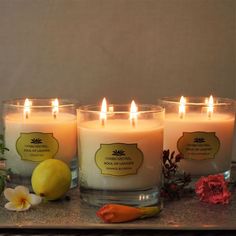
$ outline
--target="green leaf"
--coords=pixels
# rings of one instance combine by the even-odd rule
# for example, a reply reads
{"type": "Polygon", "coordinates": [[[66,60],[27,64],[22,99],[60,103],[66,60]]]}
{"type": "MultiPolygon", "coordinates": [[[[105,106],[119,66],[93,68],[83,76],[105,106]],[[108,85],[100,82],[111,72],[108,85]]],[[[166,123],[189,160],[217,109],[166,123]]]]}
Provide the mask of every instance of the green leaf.
{"type": "Polygon", "coordinates": [[[5,178],[4,177],[0,175],[0,195],[1,195],[5,188],[5,178]]]}
{"type": "Polygon", "coordinates": [[[1,133],[0,136],[0,154],[4,155],[5,151],[9,151],[9,149],[5,147],[4,137],[1,133]]]}

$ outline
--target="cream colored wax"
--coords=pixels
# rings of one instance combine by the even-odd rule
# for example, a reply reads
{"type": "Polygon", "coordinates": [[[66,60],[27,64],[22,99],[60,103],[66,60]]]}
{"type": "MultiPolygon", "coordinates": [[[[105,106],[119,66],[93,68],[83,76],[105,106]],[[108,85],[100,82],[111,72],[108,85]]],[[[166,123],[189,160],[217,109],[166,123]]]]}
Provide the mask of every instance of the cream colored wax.
{"type": "Polygon", "coordinates": [[[232,144],[234,123],[234,117],[226,114],[221,114],[213,113],[211,119],[208,118],[206,114],[190,113],[186,113],[185,117],[181,120],[177,114],[168,113],[170,114],[166,114],[164,136],[164,150],[169,149],[170,151],[174,151],[178,154],[177,146],[177,142],[183,134],[183,132],[194,132],[198,131],[207,132],[215,132],[215,134],[218,138],[220,142],[219,149],[213,159],[201,160],[192,160],[186,159],[181,160],[179,165],[181,169],[193,175],[206,175],[218,173],[222,173],[230,169],[232,144]]]}
{"type": "Polygon", "coordinates": [[[132,127],[129,122],[129,120],[109,120],[106,122],[104,127],[102,127],[99,121],[86,121],[79,124],[79,136],[80,176],[80,180],[82,187],[91,188],[93,189],[122,190],[147,189],[160,184],[161,178],[161,160],[163,148],[163,127],[158,124],[159,123],[151,120],[138,120],[136,126],[132,127]],[[95,161],[95,154],[100,147],[100,144],[111,144],[114,143],[136,144],[143,154],[143,161],[140,167],[135,174],[131,174],[123,176],[115,176],[102,174],[95,161]]]}
{"type": "Polygon", "coordinates": [[[31,176],[32,172],[35,167],[39,162],[29,161],[22,160],[19,154],[16,149],[16,143],[22,133],[26,133],[29,134],[33,132],[48,133],[52,134],[58,144],[58,150],[53,158],[62,160],[68,164],[76,155],[77,136],[76,119],[75,115],[66,113],[59,113],[55,119],[51,112],[32,112],[27,119],[23,118],[23,115],[15,113],[13,114],[8,114],[5,118],[5,140],[6,146],[10,151],[5,153],[7,161],[7,167],[11,169],[14,174],[19,174],[25,176],[31,176]]]}

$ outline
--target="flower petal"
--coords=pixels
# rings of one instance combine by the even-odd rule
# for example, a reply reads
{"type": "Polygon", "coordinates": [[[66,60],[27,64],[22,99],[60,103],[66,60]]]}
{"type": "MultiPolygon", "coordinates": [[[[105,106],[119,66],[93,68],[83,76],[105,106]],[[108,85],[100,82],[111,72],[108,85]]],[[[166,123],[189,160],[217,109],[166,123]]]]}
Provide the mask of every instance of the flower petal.
{"type": "Polygon", "coordinates": [[[16,211],[16,207],[14,203],[10,202],[9,202],[5,204],[5,208],[11,211],[16,211]]]}
{"type": "Polygon", "coordinates": [[[6,188],[4,191],[4,195],[7,200],[10,201],[15,201],[17,197],[16,196],[15,190],[11,188],[6,188]]]}
{"type": "Polygon", "coordinates": [[[34,194],[29,194],[28,199],[29,203],[32,205],[37,205],[41,203],[42,199],[41,197],[34,194]]]}
{"type": "Polygon", "coordinates": [[[29,202],[29,189],[27,187],[23,186],[17,186],[15,189],[15,204],[19,205],[20,203],[21,205],[23,198],[25,203],[25,201],[29,202]]]}
{"type": "Polygon", "coordinates": [[[27,210],[31,207],[30,203],[26,202],[25,203],[17,206],[16,211],[26,211],[27,210]]]}
{"type": "Polygon", "coordinates": [[[12,202],[9,202],[5,204],[5,208],[11,211],[25,211],[29,209],[31,205],[29,203],[18,205],[16,205],[16,204],[12,202]]]}
{"type": "Polygon", "coordinates": [[[15,187],[15,191],[16,191],[18,195],[22,196],[26,196],[29,195],[29,189],[27,187],[23,186],[22,186],[18,185],[20,186],[15,187]]]}
{"type": "Polygon", "coordinates": [[[104,222],[111,223],[117,223],[129,221],[134,220],[142,216],[142,211],[138,208],[128,206],[124,205],[114,204],[108,204],[104,206],[97,211],[97,216],[101,218],[104,222]]]}

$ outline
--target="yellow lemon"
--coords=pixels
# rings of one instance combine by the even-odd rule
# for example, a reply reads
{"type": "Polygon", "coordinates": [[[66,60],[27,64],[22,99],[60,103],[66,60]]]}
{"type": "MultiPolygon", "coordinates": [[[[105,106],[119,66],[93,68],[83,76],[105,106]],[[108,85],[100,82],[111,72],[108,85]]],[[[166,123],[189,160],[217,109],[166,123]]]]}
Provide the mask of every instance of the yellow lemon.
{"type": "Polygon", "coordinates": [[[42,162],[38,165],[36,167],[33,172],[31,180],[32,187],[34,191],[36,194],[46,198],[48,200],[55,200],[60,198],[69,190],[71,181],[71,173],[69,167],[62,161],[55,159],[49,159],[42,162]]]}

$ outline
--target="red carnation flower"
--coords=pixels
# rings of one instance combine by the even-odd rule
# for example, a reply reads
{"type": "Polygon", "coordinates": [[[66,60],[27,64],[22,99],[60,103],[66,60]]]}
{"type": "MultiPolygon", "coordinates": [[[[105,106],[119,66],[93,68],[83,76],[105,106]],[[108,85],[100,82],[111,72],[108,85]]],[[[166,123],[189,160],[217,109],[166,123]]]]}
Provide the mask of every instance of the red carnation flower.
{"type": "Polygon", "coordinates": [[[210,175],[207,177],[202,177],[196,182],[195,187],[195,191],[200,200],[204,202],[216,204],[218,203],[223,204],[228,204],[231,196],[231,194],[228,189],[227,183],[225,180],[223,175],[219,174],[217,175],[210,175]]]}

